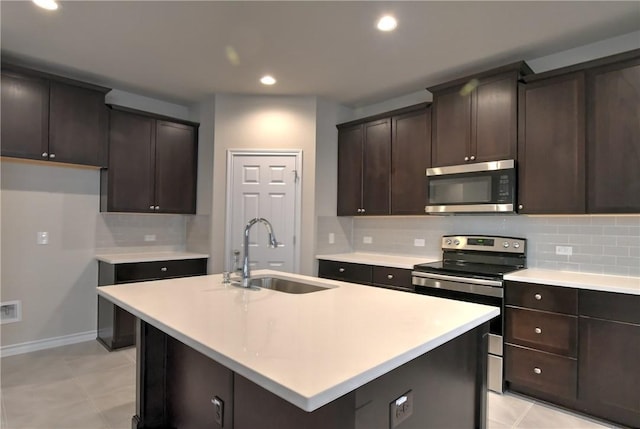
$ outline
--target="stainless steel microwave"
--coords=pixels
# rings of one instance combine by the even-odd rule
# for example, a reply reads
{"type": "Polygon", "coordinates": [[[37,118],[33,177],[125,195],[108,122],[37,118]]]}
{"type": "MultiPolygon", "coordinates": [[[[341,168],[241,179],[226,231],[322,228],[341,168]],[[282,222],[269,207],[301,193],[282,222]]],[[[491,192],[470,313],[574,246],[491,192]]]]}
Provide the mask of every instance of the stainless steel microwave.
{"type": "Polygon", "coordinates": [[[427,169],[427,204],[424,212],[431,214],[470,213],[483,213],[514,212],[516,201],[516,173],[514,160],[495,161],[434,168],[427,169]]]}

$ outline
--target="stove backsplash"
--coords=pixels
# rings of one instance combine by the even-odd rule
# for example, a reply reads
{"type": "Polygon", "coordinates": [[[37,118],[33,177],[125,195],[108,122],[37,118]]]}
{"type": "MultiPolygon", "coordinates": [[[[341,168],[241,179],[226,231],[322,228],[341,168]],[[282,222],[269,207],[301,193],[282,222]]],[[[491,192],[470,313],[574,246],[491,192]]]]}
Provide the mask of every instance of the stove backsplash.
{"type": "Polygon", "coordinates": [[[440,238],[446,234],[480,234],[522,237],[527,239],[527,263],[529,267],[629,276],[640,276],[640,215],[620,216],[527,216],[523,215],[495,216],[473,216],[377,217],[344,218],[320,217],[318,221],[318,253],[337,253],[348,251],[403,254],[430,257],[440,254],[440,238]],[[347,240],[350,244],[347,251],[328,244],[329,232],[335,233],[335,242],[347,240]],[[556,246],[571,247],[572,255],[556,255],[556,246]],[[344,225],[350,219],[352,227],[337,228],[337,225],[344,225]],[[417,241],[424,240],[424,247],[417,247],[413,244],[417,241]],[[338,239],[339,232],[344,232],[345,237],[338,239]]]}

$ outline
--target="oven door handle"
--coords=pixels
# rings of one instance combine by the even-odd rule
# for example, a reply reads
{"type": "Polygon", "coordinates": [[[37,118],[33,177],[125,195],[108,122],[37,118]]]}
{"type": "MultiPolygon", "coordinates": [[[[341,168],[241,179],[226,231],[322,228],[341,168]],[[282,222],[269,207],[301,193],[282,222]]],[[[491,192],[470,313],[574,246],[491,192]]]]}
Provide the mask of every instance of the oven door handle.
{"type": "Polygon", "coordinates": [[[438,274],[413,271],[412,276],[442,280],[475,284],[489,286],[502,287],[502,281],[483,279],[469,278],[438,274]]]}

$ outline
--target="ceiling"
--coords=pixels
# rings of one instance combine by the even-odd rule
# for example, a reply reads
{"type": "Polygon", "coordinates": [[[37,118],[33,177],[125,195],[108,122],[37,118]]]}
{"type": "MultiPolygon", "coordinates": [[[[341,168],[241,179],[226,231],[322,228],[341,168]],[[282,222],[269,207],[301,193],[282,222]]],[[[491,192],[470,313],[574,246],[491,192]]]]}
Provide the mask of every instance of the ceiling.
{"type": "Polygon", "coordinates": [[[315,95],[355,107],[410,93],[455,77],[515,61],[536,58],[640,29],[640,1],[503,2],[461,1],[432,2],[324,1],[311,2],[117,1],[65,1],[56,13],[40,9],[29,1],[1,1],[1,52],[18,60],[56,72],[100,84],[182,103],[196,102],[214,93],[315,95]],[[382,13],[393,13],[400,22],[395,32],[383,33],[375,29],[375,22],[382,13]],[[276,85],[266,88],[257,81],[266,72],[279,79],[276,85]]]}

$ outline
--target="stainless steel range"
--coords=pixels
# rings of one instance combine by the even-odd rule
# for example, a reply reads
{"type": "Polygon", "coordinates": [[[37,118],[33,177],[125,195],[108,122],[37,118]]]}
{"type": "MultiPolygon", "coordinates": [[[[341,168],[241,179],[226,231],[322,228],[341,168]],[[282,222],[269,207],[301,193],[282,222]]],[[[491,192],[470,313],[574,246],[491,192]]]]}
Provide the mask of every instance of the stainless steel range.
{"type": "Polygon", "coordinates": [[[415,265],[412,274],[412,283],[417,293],[440,297],[496,306],[501,309],[501,315],[490,321],[488,368],[488,388],[501,393],[503,389],[503,317],[504,311],[503,298],[504,294],[503,283],[503,275],[526,267],[526,239],[509,237],[469,235],[448,235],[442,237],[443,260],[438,262],[415,265]]]}

